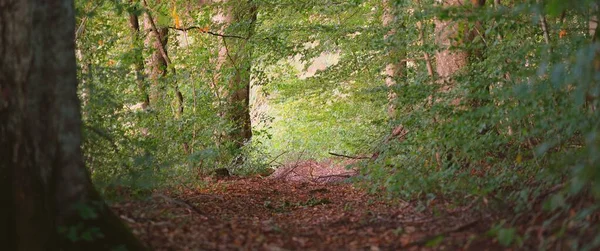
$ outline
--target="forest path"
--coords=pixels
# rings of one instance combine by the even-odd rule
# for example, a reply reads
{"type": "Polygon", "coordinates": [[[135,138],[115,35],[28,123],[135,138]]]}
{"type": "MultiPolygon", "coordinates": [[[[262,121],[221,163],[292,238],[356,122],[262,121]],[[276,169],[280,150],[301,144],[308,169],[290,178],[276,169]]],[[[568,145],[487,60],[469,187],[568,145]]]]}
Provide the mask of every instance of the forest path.
{"type": "Polygon", "coordinates": [[[237,178],[233,177],[214,181],[205,187],[172,193],[155,193],[149,200],[133,200],[112,205],[114,209],[144,243],[154,250],[387,250],[442,249],[450,250],[465,249],[493,249],[485,235],[490,223],[484,216],[476,214],[467,208],[446,210],[438,206],[431,206],[443,210],[417,210],[417,203],[387,201],[370,194],[350,183],[322,183],[261,178],[237,178]]]}

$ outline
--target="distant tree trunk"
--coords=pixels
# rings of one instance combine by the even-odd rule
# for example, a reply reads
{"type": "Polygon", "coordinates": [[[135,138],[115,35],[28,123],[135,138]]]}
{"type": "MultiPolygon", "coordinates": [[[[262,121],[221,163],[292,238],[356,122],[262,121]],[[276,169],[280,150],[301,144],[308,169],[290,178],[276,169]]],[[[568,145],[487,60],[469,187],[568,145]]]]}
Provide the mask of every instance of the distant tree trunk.
{"type": "MultiPolygon", "coordinates": [[[[598,3],[593,6],[592,11],[593,12],[588,23],[590,36],[592,37],[592,43],[596,43],[596,44],[600,43],[600,25],[598,25],[598,21],[600,16],[600,3],[598,3]]],[[[599,102],[598,100],[600,97],[592,92],[588,90],[586,94],[586,105],[589,109],[592,114],[596,112],[599,102]]],[[[594,70],[596,75],[600,70],[600,49],[597,49],[595,54],[594,63],[594,70]]]]}
{"type": "MultiPolygon", "coordinates": [[[[231,27],[231,24],[236,23],[240,25],[235,29],[224,29],[228,32],[235,33],[244,37],[246,39],[234,38],[223,38],[222,46],[219,51],[219,58],[218,67],[220,70],[218,81],[226,83],[227,87],[224,94],[227,102],[224,117],[233,123],[234,127],[228,134],[227,137],[237,148],[241,148],[246,141],[250,140],[252,136],[250,110],[249,106],[251,65],[252,61],[251,48],[248,43],[254,31],[257,14],[256,5],[250,0],[230,7],[222,19],[225,26],[231,27]]],[[[227,4],[227,0],[222,1],[227,4]]]]}
{"type": "MultiPolygon", "coordinates": [[[[446,80],[463,67],[467,65],[468,61],[468,54],[466,51],[458,50],[449,50],[452,45],[453,38],[459,36],[458,31],[458,25],[455,20],[444,21],[436,19],[435,22],[435,42],[441,48],[436,54],[436,72],[441,80],[446,80]]],[[[457,6],[462,5],[463,0],[443,0],[443,6],[457,6]]]]}
{"type": "MultiPolygon", "coordinates": [[[[389,50],[387,57],[389,63],[386,65],[385,72],[385,82],[388,89],[388,107],[387,111],[390,118],[394,118],[397,116],[396,108],[394,103],[397,95],[394,89],[397,83],[396,81],[404,76],[404,72],[406,68],[406,53],[404,49],[398,48],[392,45],[392,46],[389,50]]],[[[391,0],[382,0],[382,3],[384,12],[382,18],[382,23],[384,27],[389,29],[388,33],[384,37],[385,40],[392,40],[397,31],[397,28],[392,26],[396,25],[396,7],[391,0]]]]}
{"type": "MultiPolygon", "coordinates": [[[[436,54],[436,71],[440,81],[443,85],[441,91],[448,91],[452,89],[451,81],[453,76],[459,71],[468,65],[469,52],[465,50],[452,49],[449,47],[460,45],[460,44],[453,44],[457,38],[463,45],[470,42],[474,37],[475,32],[471,30],[463,31],[466,33],[460,33],[459,28],[459,22],[463,20],[443,20],[435,19],[435,42],[440,49],[436,54]]],[[[441,2],[444,7],[463,6],[461,5],[469,4],[475,7],[480,7],[485,4],[485,0],[438,0],[437,3],[441,2]]],[[[440,151],[436,151],[435,156],[438,168],[442,168],[442,157],[440,151]]],[[[462,98],[457,98],[452,100],[451,104],[456,105],[460,104],[462,98]]],[[[431,95],[430,97],[431,102],[436,102],[431,95]]],[[[437,121],[436,116],[433,121],[437,121]]]]}
{"type": "Polygon", "coordinates": [[[108,250],[122,248],[129,250],[140,250],[144,248],[114,213],[108,208],[92,185],[89,174],[84,166],[81,148],[81,119],[77,88],[74,34],[74,4],[72,0],[53,1],[31,0],[0,0],[0,35],[0,65],[0,242],[5,250],[108,250]]]}
{"type": "Polygon", "coordinates": [[[146,58],[145,67],[146,76],[148,76],[151,82],[151,88],[149,96],[149,101],[150,105],[155,106],[161,95],[160,90],[162,89],[160,81],[161,78],[167,75],[167,62],[161,53],[161,48],[166,48],[168,41],[168,28],[165,27],[161,28],[157,28],[157,32],[154,32],[152,24],[156,20],[152,20],[152,15],[144,15],[144,28],[146,35],[147,33],[144,43],[144,47],[152,50],[150,57],[146,58]],[[162,41],[157,37],[157,33],[158,33],[162,41]]]}
{"type": "MultiPolygon", "coordinates": [[[[131,41],[134,52],[134,68],[136,76],[136,81],[138,88],[140,99],[142,103],[142,108],[146,108],[150,104],[150,100],[148,92],[146,86],[144,72],[144,62],[142,50],[140,46],[141,35],[140,32],[139,17],[137,13],[131,12],[129,15],[129,22],[131,30],[132,41],[131,41]]],[[[135,4],[135,0],[130,0],[131,5],[135,4]]],[[[135,8],[134,11],[138,11],[135,8]]]]}
{"type": "MultiPolygon", "coordinates": [[[[155,64],[151,72],[152,75],[160,74],[160,77],[164,77],[167,73],[167,69],[170,69],[173,77],[175,77],[173,83],[175,93],[178,106],[175,116],[180,117],[182,116],[184,109],[184,99],[177,82],[177,76],[175,68],[173,66],[167,51],[168,35],[168,27],[158,27],[151,13],[146,0],[142,0],[144,5],[147,9],[145,13],[145,25],[150,33],[151,35],[147,36],[146,44],[152,44],[154,49],[155,49],[150,61],[155,64]],[[154,41],[149,41],[149,39],[154,39],[154,41]]],[[[160,84],[157,77],[154,84],[157,86],[160,84]]]]}
{"type": "MultiPolygon", "coordinates": [[[[475,31],[467,31],[468,34],[459,34],[459,29],[457,20],[443,21],[435,19],[435,42],[441,48],[436,54],[436,71],[439,77],[443,80],[447,80],[455,73],[468,64],[469,53],[464,50],[453,50],[449,49],[452,45],[453,40],[458,37],[461,37],[462,43],[468,43],[473,38],[475,31]]],[[[484,0],[470,0],[470,4],[467,0],[443,0],[443,6],[460,6],[468,3],[475,7],[480,7],[484,5],[486,1],[484,0]]]]}

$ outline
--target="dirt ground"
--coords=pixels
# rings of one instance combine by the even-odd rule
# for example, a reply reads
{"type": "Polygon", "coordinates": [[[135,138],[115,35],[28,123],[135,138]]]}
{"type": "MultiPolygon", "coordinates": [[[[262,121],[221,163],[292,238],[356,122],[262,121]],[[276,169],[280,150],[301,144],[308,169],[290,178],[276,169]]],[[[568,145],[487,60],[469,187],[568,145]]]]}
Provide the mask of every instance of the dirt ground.
{"type": "Polygon", "coordinates": [[[429,210],[420,208],[414,203],[386,200],[379,196],[369,194],[343,179],[352,173],[342,168],[332,169],[331,163],[321,163],[308,161],[264,178],[241,178],[231,177],[217,180],[204,187],[167,192],[155,192],[148,200],[132,200],[114,204],[113,208],[128,224],[137,236],[153,250],[419,250],[426,249],[449,250],[490,250],[501,249],[485,234],[493,217],[462,208],[447,210],[429,210]]]}

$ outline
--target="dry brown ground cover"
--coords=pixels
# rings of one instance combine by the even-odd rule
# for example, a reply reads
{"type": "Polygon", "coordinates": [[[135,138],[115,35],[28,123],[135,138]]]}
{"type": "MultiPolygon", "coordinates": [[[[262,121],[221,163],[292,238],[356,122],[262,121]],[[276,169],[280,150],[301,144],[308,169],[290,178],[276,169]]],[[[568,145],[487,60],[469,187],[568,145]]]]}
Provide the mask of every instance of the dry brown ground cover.
{"type": "MultiPolygon", "coordinates": [[[[305,172],[304,179],[296,178],[290,180],[276,174],[269,178],[227,178],[213,181],[209,185],[199,188],[181,190],[176,192],[157,192],[147,200],[130,200],[113,205],[113,209],[127,222],[137,236],[153,250],[399,250],[434,249],[457,250],[461,249],[484,250],[500,248],[485,234],[493,217],[475,212],[468,208],[458,208],[450,209],[440,205],[431,205],[438,210],[416,210],[416,203],[386,200],[376,195],[369,194],[353,185],[337,179],[320,183],[316,172],[305,172]]],[[[310,161],[296,166],[301,168],[316,167],[319,163],[310,161]]],[[[329,177],[342,177],[329,170],[319,173],[329,177]]],[[[301,169],[289,173],[302,174],[301,169]]]]}

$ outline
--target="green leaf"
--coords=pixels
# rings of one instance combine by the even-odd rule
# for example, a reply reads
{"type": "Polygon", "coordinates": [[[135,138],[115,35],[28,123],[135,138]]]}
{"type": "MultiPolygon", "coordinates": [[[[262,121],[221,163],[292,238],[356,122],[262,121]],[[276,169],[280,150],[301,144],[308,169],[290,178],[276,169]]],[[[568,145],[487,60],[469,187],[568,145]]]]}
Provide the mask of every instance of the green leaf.
{"type": "Polygon", "coordinates": [[[497,237],[500,244],[506,247],[510,246],[515,240],[516,238],[516,229],[514,228],[503,228],[498,231],[498,235],[497,237]]]}
{"type": "Polygon", "coordinates": [[[444,236],[441,235],[436,237],[431,240],[427,241],[425,245],[427,247],[436,247],[440,245],[443,241],[444,240],[444,236]]]}

